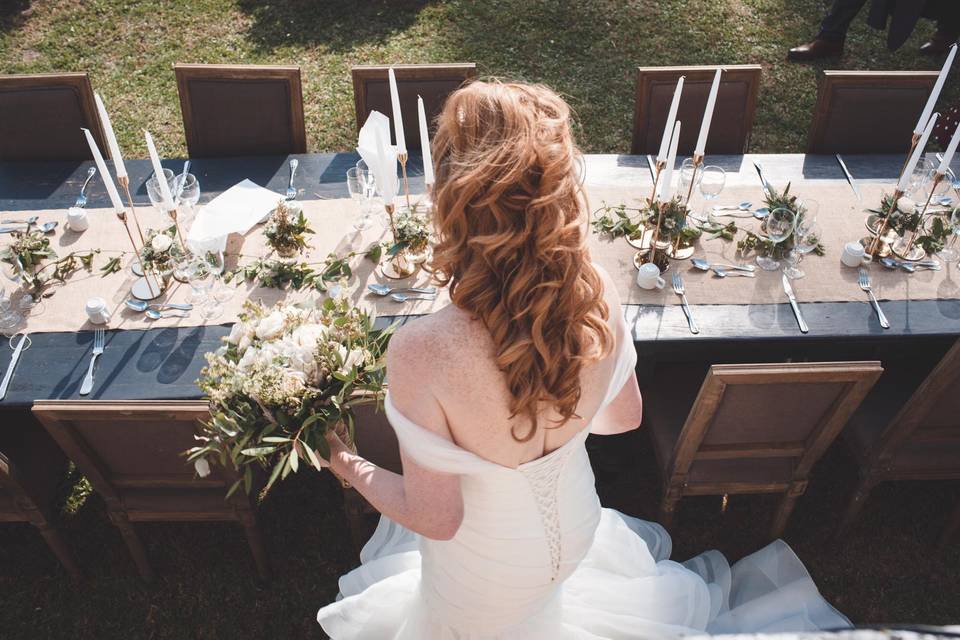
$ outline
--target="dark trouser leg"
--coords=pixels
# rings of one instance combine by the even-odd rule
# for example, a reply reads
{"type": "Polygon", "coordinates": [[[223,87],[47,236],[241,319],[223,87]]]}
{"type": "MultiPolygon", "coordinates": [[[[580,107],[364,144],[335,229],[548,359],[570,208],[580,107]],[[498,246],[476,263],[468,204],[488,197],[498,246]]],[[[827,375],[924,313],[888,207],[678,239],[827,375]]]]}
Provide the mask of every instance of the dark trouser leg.
{"type": "Polygon", "coordinates": [[[867,0],[835,0],[831,9],[822,22],[818,38],[835,42],[842,42],[845,38],[850,25],[865,4],[867,0]]]}

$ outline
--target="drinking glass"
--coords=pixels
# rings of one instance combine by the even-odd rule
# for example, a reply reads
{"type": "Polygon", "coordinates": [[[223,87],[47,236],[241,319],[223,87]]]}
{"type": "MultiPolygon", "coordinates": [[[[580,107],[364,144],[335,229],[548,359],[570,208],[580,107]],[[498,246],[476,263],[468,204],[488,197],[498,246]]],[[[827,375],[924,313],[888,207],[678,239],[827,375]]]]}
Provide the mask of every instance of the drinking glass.
{"type": "MultiPolygon", "coordinates": [[[[363,188],[364,197],[370,210],[371,214],[376,210],[376,204],[375,199],[378,194],[377,191],[375,176],[371,168],[361,159],[355,164],[358,171],[358,177],[361,181],[363,188]]],[[[384,210],[383,214],[384,220],[388,225],[388,219],[384,210]]]]}
{"type": "Polygon", "coordinates": [[[206,261],[210,268],[214,278],[214,285],[212,289],[212,294],[215,301],[219,303],[224,303],[231,299],[234,294],[234,289],[223,282],[223,274],[225,270],[225,258],[223,252],[210,252],[206,254],[206,261]]]}
{"type": "MultiPolygon", "coordinates": [[[[158,180],[154,171],[146,182],[146,186],[148,197],[151,203],[160,213],[167,214],[168,212],[163,209],[163,203],[158,180]]],[[[164,168],[163,173],[172,194],[177,193],[174,189],[174,175],[172,170],[164,168]]]]}
{"type": "Polygon", "coordinates": [[[207,261],[198,256],[193,256],[186,266],[185,273],[192,292],[190,301],[198,306],[206,304],[209,299],[209,293],[213,285],[214,280],[213,273],[207,261]]]}
{"type": "Polygon", "coordinates": [[[182,173],[176,175],[173,180],[171,191],[180,209],[180,214],[179,221],[181,229],[184,233],[188,233],[196,214],[196,206],[200,197],[200,185],[195,175],[187,173],[185,177],[182,173]]]}
{"type": "Polygon", "coordinates": [[[352,199],[356,202],[360,210],[360,215],[352,226],[357,230],[363,230],[369,228],[372,223],[370,216],[371,212],[368,204],[369,200],[367,196],[366,179],[365,172],[356,167],[352,167],[346,172],[347,186],[352,199]]]}
{"type": "Polygon", "coordinates": [[[710,213],[709,202],[719,196],[723,189],[725,184],[725,172],[721,167],[711,165],[703,168],[699,179],[699,189],[701,194],[705,201],[704,219],[710,219],[710,213]]]}
{"type": "Polygon", "coordinates": [[[936,254],[940,258],[946,262],[951,262],[957,260],[960,255],[956,248],[956,243],[958,235],[960,235],[960,206],[953,209],[948,222],[951,232],[950,238],[944,249],[936,254]]]}
{"type": "MultiPolygon", "coordinates": [[[[796,216],[792,210],[783,208],[777,208],[770,212],[765,221],[765,230],[767,238],[774,244],[778,244],[790,236],[794,231],[796,224],[796,216]]],[[[780,262],[771,256],[758,255],[755,263],[763,269],[769,271],[774,271],[780,268],[780,262]]]]}
{"type": "MultiPolygon", "coordinates": [[[[679,193],[682,197],[686,197],[686,194],[691,191],[691,179],[693,179],[695,171],[695,166],[692,158],[686,158],[682,164],[680,170],[680,174],[679,193]]],[[[703,172],[697,171],[695,181],[693,188],[696,188],[701,184],[703,172]]]]}
{"type": "Polygon", "coordinates": [[[794,232],[794,245],[787,257],[787,266],[784,270],[785,275],[789,278],[796,279],[804,277],[805,273],[800,267],[803,257],[816,249],[822,237],[822,232],[819,226],[815,221],[804,225],[798,225],[794,232]]]}
{"type": "Polygon", "coordinates": [[[11,329],[20,323],[22,319],[22,315],[14,308],[13,303],[9,295],[3,287],[0,287],[0,329],[5,330],[11,329]]]}

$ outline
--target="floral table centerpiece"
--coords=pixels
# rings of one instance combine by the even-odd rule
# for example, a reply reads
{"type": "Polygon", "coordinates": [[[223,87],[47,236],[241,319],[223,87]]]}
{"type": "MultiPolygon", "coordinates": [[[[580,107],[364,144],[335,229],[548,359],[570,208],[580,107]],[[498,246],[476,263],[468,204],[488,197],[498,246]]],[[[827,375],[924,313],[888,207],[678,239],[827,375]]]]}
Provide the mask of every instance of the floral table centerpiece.
{"type": "Polygon", "coordinates": [[[145,271],[152,271],[160,274],[164,281],[168,280],[174,269],[176,264],[184,255],[184,251],[177,241],[177,229],[175,225],[163,230],[148,229],[141,253],[141,257],[145,271]]]}
{"type": "Polygon", "coordinates": [[[314,233],[300,208],[281,199],[276,208],[272,213],[265,226],[264,232],[268,245],[282,258],[291,258],[304,250],[307,246],[305,235],[314,233]]]}
{"type": "Polygon", "coordinates": [[[224,344],[208,356],[198,384],[210,400],[211,417],[197,437],[199,445],[186,452],[201,476],[207,475],[211,461],[234,468],[239,478],[230,489],[230,494],[242,486],[251,492],[256,467],[271,468],[266,489],[298,469],[302,460],[320,470],[320,458],[329,459],[329,447],[324,435],[331,429],[342,431],[348,443],[352,442],[354,425],[353,406],[383,401],[385,352],[393,327],[378,332],[373,329],[373,317],[344,297],[328,298],[318,306],[305,307],[279,304],[272,307],[248,302],[224,344]]]}
{"type": "MultiPolygon", "coordinates": [[[[738,243],[738,251],[742,254],[753,252],[759,257],[766,258],[777,261],[787,258],[794,248],[795,238],[793,232],[781,241],[775,242],[769,238],[761,226],[761,234],[745,230],[745,235],[738,243]]],[[[794,217],[794,228],[803,228],[807,222],[808,209],[796,195],[790,194],[791,185],[789,182],[781,193],[771,186],[767,185],[765,189],[766,194],[765,203],[768,212],[773,212],[779,209],[783,209],[792,212],[794,217]]],[[[812,251],[817,255],[822,257],[825,253],[825,247],[820,243],[812,251]]]]}
{"type": "Polygon", "coordinates": [[[418,212],[419,203],[415,203],[410,210],[403,209],[394,217],[395,235],[395,241],[387,252],[390,257],[402,253],[413,264],[423,263],[429,257],[430,235],[430,224],[428,216],[418,212]]]}

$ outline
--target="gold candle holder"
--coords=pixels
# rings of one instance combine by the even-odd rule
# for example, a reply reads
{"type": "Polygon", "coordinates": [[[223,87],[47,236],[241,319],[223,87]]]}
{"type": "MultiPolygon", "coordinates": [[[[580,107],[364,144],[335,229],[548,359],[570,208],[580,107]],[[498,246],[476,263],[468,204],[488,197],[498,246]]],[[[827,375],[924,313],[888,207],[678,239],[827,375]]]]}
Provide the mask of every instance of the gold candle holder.
{"type": "Polygon", "coordinates": [[[139,222],[135,212],[135,208],[134,203],[130,189],[128,176],[118,177],[118,182],[124,190],[130,208],[131,216],[133,219],[142,244],[145,242],[139,222]]]}
{"type": "Polygon", "coordinates": [[[920,213],[917,228],[911,231],[910,236],[906,241],[906,245],[901,249],[895,249],[895,253],[905,260],[912,261],[920,260],[927,254],[914,246],[917,237],[923,227],[929,206],[935,191],[945,175],[937,171],[934,175],[933,184],[930,189],[928,196],[920,213]]]}
{"type": "Polygon", "coordinates": [[[911,137],[911,144],[901,169],[899,173],[899,178],[902,179],[903,175],[911,157],[917,146],[919,142],[921,136],[915,133],[911,137]]]}
{"type": "Polygon", "coordinates": [[[142,281],[146,287],[146,292],[138,296],[135,292],[135,297],[142,299],[154,299],[160,296],[162,292],[162,287],[159,280],[154,279],[152,274],[148,273],[144,267],[144,263],[140,249],[138,248],[131,231],[127,218],[126,211],[121,210],[116,212],[117,217],[123,224],[126,231],[132,247],[144,273],[141,279],[136,282],[135,286],[142,281]]]}
{"type": "Polygon", "coordinates": [[[398,154],[398,160],[400,161],[402,173],[402,179],[407,207],[408,211],[412,210],[411,206],[410,197],[409,185],[406,167],[408,159],[408,153],[405,151],[398,154]]]}
{"type": "Polygon", "coordinates": [[[660,177],[663,170],[666,166],[666,162],[664,161],[657,160],[655,167],[653,185],[650,200],[650,202],[656,202],[656,192],[660,177]]]}
{"type": "Polygon", "coordinates": [[[697,174],[704,161],[704,154],[694,154],[693,159],[693,172],[691,176],[690,184],[688,187],[688,192],[684,201],[684,206],[688,205],[692,194],[694,184],[695,186],[697,174]]]}
{"type": "Polygon", "coordinates": [[[905,193],[897,189],[893,192],[892,203],[892,208],[883,219],[882,223],[878,228],[875,236],[869,246],[868,251],[871,255],[875,257],[879,255],[881,251],[882,238],[886,235],[889,225],[889,220],[890,216],[896,208],[899,200],[905,193]]]}

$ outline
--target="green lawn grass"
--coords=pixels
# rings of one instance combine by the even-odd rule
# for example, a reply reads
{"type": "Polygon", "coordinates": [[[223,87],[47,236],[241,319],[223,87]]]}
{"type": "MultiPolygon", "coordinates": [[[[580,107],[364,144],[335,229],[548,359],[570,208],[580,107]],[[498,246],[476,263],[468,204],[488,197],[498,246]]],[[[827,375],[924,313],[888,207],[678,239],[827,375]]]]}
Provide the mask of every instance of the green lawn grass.
{"type": "MultiPolygon", "coordinates": [[[[297,64],[302,66],[308,145],[314,151],[345,150],[355,145],[355,127],[349,67],[353,64],[476,61],[481,75],[544,82],[563,93],[577,112],[581,146],[588,152],[627,152],[631,135],[634,70],[639,65],[726,64],[758,63],[764,72],[752,144],[756,152],[802,152],[816,93],[817,72],[822,68],[867,69],[935,69],[942,61],[919,57],[917,48],[933,27],[923,21],[912,38],[896,54],[886,51],[884,36],[866,27],[863,17],[855,22],[844,58],[825,65],[798,65],[785,62],[786,49],[813,36],[829,0],[592,0],[584,3],[561,0],[486,0],[341,2],[305,0],[34,0],[27,13],[19,13],[28,0],[6,0],[9,16],[0,19],[0,69],[7,73],[86,71],[107,102],[122,145],[134,156],[146,156],[140,129],[151,129],[164,156],[184,156],[185,147],[172,65],[176,62],[297,64]]],[[[960,93],[949,87],[943,101],[955,100],[960,93]]]]}

